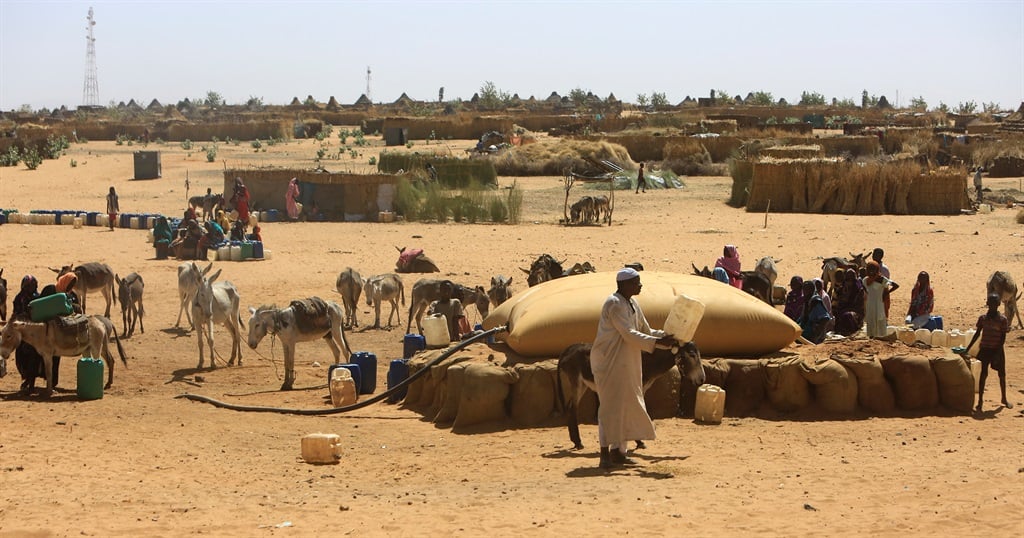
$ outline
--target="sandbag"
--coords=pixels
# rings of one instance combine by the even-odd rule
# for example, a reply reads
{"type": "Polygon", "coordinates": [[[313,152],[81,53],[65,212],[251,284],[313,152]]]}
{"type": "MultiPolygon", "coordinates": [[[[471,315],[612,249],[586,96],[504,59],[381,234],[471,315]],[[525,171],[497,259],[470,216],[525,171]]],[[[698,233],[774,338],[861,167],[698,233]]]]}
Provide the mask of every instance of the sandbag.
{"type": "Polygon", "coordinates": [[[510,414],[513,420],[523,426],[534,426],[542,423],[549,418],[555,407],[555,380],[557,360],[550,360],[532,364],[519,364],[514,367],[519,379],[511,388],[510,414]]]}
{"type": "Polygon", "coordinates": [[[457,414],[461,393],[464,371],[467,365],[466,363],[460,363],[458,364],[452,364],[443,370],[443,376],[439,375],[435,380],[440,396],[441,404],[433,420],[434,424],[449,424],[453,422],[457,414]]]}
{"type": "Polygon", "coordinates": [[[784,359],[762,359],[762,366],[764,370],[766,392],[769,400],[774,409],[781,412],[792,412],[806,407],[811,401],[811,394],[808,382],[802,374],[800,365],[803,361],[798,357],[784,359]]]}
{"type": "Polygon", "coordinates": [[[480,363],[472,362],[465,367],[458,411],[453,424],[455,428],[468,426],[484,422],[506,419],[505,401],[510,391],[510,386],[518,380],[518,376],[513,369],[496,366],[486,363],[480,363]]]}
{"type": "Polygon", "coordinates": [[[974,399],[974,380],[969,368],[962,357],[954,355],[947,355],[931,358],[930,363],[937,382],[940,402],[951,410],[967,413],[971,412],[974,399]]]}
{"type": "Polygon", "coordinates": [[[755,360],[728,359],[729,371],[723,387],[726,391],[726,414],[730,416],[736,416],[740,417],[747,416],[757,411],[763,402],[765,395],[765,386],[764,373],[759,361],[755,360]]]}
{"type": "MultiPolygon", "coordinates": [[[[402,406],[411,407],[417,405],[422,392],[424,382],[423,379],[424,376],[417,378],[407,385],[407,389],[406,394],[402,401],[402,406]]],[[[410,359],[408,364],[410,378],[424,367],[425,363],[416,359],[410,359]]]]}
{"type": "Polygon", "coordinates": [[[677,367],[673,366],[668,372],[658,378],[648,389],[645,394],[646,411],[652,419],[672,418],[677,416],[679,408],[679,391],[681,376],[677,367]]]}
{"type": "MultiPolygon", "coordinates": [[[[636,298],[653,328],[661,328],[678,295],[685,294],[705,304],[705,312],[693,338],[703,354],[722,356],[757,356],[777,351],[791,344],[801,332],[799,326],[776,309],[735,288],[707,278],[677,273],[645,271],[642,275],[643,291],[636,298]]],[[[510,331],[503,338],[516,352],[528,356],[553,357],[573,343],[594,341],[602,306],[606,298],[615,291],[615,272],[604,272],[563,277],[534,286],[518,293],[490,313],[482,324],[486,330],[506,323],[510,325],[510,331]]]]}
{"type": "Polygon", "coordinates": [[[858,389],[857,378],[853,373],[841,364],[831,359],[825,358],[817,361],[813,364],[808,364],[805,360],[800,363],[801,372],[806,380],[813,386],[816,404],[825,411],[839,413],[849,413],[855,411],[857,406],[858,389]]]}
{"type": "Polygon", "coordinates": [[[858,402],[862,408],[878,415],[887,415],[895,412],[896,405],[894,392],[885,377],[881,362],[874,357],[855,358],[834,353],[831,358],[852,371],[857,379],[858,389],[858,402]]]}
{"type": "Polygon", "coordinates": [[[939,404],[939,397],[936,379],[928,359],[923,357],[907,356],[894,356],[881,360],[885,376],[894,390],[897,406],[905,410],[917,410],[933,408],[939,404]]]}

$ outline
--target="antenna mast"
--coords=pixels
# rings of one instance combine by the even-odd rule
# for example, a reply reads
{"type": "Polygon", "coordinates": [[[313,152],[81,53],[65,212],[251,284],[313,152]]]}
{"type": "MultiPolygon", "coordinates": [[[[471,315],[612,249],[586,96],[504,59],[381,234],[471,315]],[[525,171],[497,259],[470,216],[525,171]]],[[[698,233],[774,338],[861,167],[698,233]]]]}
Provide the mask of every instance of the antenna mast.
{"type": "Polygon", "coordinates": [[[371,83],[371,70],[370,66],[367,66],[366,73],[366,90],[365,92],[366,96],[372,104],[371,83]]]}
{"type": "Polygon", "coordinates": [[[93,9],[91,6],[88,11],[87,42],[86,69],[83,91],[83,104],[87,106],[99,106],[97,66],[96,62],[95,41],[93,34],[93,27],[96,23],[93,16],[93,9]]]}

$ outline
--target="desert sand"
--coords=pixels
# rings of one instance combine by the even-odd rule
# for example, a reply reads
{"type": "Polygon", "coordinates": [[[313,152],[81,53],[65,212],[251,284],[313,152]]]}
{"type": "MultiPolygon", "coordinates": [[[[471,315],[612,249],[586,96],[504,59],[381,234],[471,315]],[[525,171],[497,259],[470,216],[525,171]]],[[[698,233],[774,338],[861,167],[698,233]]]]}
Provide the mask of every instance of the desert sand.
{"type": "MultiPolygon", "coordinates": [[[[606,473],[597,467],[596,425],[582,425],[585,449],[575,452],[557,415],[543,428],[519,429],[507,422],[454,433],[401,406],[380,403],[349,414],[320,417],[235,412],[174,398],[186,391],[243,404],[319,409],[329,406],[326,388],[280,392],[282,348],[265,339],[255,352],[243,344],[244,366],[197,370],[196,333],[177,328],[176,260],[156,261],[143,230],[0,225],[0,260],[13,297],[24,273],[50,282],[48,267],[93,261],[107,262],[122,276],[135,270],[145,278],[145,332],[123,340],[129,367],[117,364],[113,385],[99,401],[78,401],[74,358],[65,358],[58,391],[50,398],[20,396],[13,355],[0,386],[0,536],[321,536],[334,535],[413,536],[614,535],[1020,535],[1024,530],[1024,330],[1014,329],[1007,342],[1009,410],[998,405],[998,380],[990,375],[984,413],[963,416],[946,411],[881,418],[767,414],[707,427],[682,418],[657,420],[658,439],[633,455],[642,465],[606,473]],[[344,442],[343,457],[338,465],[309,465],[300,459],[300,438],[312,432],[337,433],[344,442]]],[[[512,275],[515,291],[525,290],[524,268],[542,252],[609,271],[639,260],[647,270],[689,272],[691,263],[711,265],[727,242],[738,245],[745,268],[765,254],[779,259],[780,279],[820,276],[820,258],[883,247],[894,279],[903,285],[894,295],[891,322],[902,319],[918,271],[929,270],[946,327],[968,329],[984,310],[986,277],[999,268],[1024,281],[1024,227],[1015,222],[1016,209],[998,208],[990,214],[947,216],[868,216],[772,214],[756,214],[726,206],[731,178],[693,176],[679,191],[617,192],[613,226],[567,228],[558,225],[564,194],[560,177],[500,178],[498,183],[525,189],[522,224],[323,223],[265,224],[262,232],[272,260],[214,264],[240,290],[244,307],[316,295],[337,301],[334,279],[346,265],[365,275],[393,271],[397,246],[422,247],[453,281],[485,285],[493,274],[512,275]]],[[[315,143],[291,141],[256,155],[247,145],[222,145],[216,163],[171,143],[146,148],[162,150],[163,179],[132,181],[132,147],[102,141],[71,145],[68,155],[37,169],[0,168],[0,208],[102,210],[109,185],[117,187],[123,212],[182,213],[187,171],[193,194],[222,189],[224,167],[259,165],[313,166],[315,143]]],[[[403,328],[368,329],[373,313],[364,303],[359,314],[361,327],[346,334],[354,349],[374,352],[379,360],[378,391],[383,389],[387,360],[401,357],[403,328]]],[[[299,344],[296,389],[323,386],[331,356],[324,343],[299,344]]],[[[326,162],[327,169],[371,170],[366,158],[380,147],[351,162],[326,162]]],[[[216,328],[216,349],[225,358],[231,345],[224,328],[216,328]]],[[[1019,178],[986,181],[992,189],[1018,189],[1019,178]]],[[[102,313],[103,298],[96,292],[88,297],[89,313],[102,313]]],[[[408,288],[418,277],[405,275],[408,288]]]]}

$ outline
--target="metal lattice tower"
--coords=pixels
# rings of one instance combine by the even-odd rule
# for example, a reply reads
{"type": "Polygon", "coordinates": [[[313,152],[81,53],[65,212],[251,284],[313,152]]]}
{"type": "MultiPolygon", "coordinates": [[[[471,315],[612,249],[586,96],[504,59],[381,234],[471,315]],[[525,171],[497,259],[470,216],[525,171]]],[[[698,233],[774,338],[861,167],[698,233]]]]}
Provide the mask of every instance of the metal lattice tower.
{"type": "Polygon", "coordinates": [[[93,27],[96,23],[93,16],[93,10],[91,6],[88,13],[86,67],[85,78],[83,90],[83,104],[87,106],[99,106],[97,66],[96,62],[95,41],[93,34],[93,27]]]}
{"type": "Polygon", "coordinates": [[[365,94],[368,100],[372,103],[371,86],[371,70],[370,66],[367,66],[366,75],[366,89],[365,94]]]}

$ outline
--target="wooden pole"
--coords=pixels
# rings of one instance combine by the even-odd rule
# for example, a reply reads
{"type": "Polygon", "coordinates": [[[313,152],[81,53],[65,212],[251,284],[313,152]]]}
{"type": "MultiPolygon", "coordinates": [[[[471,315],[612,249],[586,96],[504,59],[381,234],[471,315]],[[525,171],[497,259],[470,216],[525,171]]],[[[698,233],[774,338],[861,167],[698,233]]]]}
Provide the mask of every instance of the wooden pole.
{"type": "Polygon", "coordinates": [[[768,220],[768,216],[770,208],[770,204],[771,200],[769,198],[766,205],[766,209],[764,223],[764,229],[767,229],[768,220]]]}

